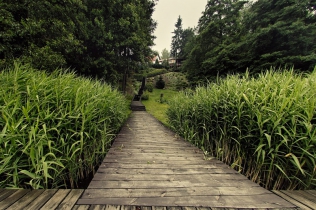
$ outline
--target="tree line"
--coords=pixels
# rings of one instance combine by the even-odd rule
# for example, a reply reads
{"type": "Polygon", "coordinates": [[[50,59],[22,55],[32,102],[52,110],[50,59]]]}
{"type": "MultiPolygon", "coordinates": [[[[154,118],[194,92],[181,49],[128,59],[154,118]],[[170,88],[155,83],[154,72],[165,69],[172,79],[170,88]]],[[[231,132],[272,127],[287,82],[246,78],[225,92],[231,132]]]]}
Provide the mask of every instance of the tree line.
{"type": "Polygon", "coordinates": [[[245,72],[247,68],[250,73],[257,73],[272,67],[276,68],[283,67],[293,67],[300,71],[312,71],[316,63],[316,0],[259,0],[255,1],[235,0],[209,0],[202,15],[199,20],[198,25],[195,29],[190,28],[182,30],[182,17],[178,18],[175,28],[171,46],[171,54],[186,59],[183,63],[182,70],[186,72],[188,77],[193,84],[199,83],[218,75],[245,72]]]}
{"type": "Polygon", "coordinates": [[[21,62],[31,64],[34,68],[52,71],[59,67],[74,69],[78,74],[88,76],[102,78],[106,81],[110,81],[114,83],[120,80],[125,73],[135,68],[151,54],[150,46],[152,46],[154,38],[153,33],[156,27],[156,23],[152,17],[157,0],[0,0],[0,69],[11,64],[18,58],[21,62]]]}

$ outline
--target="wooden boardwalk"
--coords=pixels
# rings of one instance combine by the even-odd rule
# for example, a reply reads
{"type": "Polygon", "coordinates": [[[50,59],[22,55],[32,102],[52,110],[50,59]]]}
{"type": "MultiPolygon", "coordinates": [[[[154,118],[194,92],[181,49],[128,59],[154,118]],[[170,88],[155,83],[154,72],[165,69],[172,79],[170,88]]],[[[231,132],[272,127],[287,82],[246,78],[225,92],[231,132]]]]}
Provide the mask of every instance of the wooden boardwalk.
{"type": "MultiPolygon", "coordinates": [[[[47,210],[59,209],[72,210],[231,210],[236,208],[223,208],[189,207],[171,207],[166,204],[163,206],[137,206],[115,205],[80,205],[76,204],[77,201],[82,194],[84,190],[80,189],[67,190],[63,189],[57,190],[8,190],[0,189],[0,210],[8,209],[9,210],[38,210],[36,209],[47,210]]],[[[301,209],[308,210],[315,209],[316,203],[316,191],[273,191],[298,206],[300,208],[291,208],[294,209],[301,209]]]]}
{"type": "Polygon", "coordinates": [[[223,163],[213,158],[204,157],[203,152],[177,136],[168,129],[163,126],[154,118],[146,112],[141,111],[137,112],[133,112],[125,126],[124,126],[90,184],[76,204],[99,204],[125,205],[144,206],[179,206],[212,207],[239,208],[291,208],[295,206],[280,197],[252,182],[223,163]]]}
{"type": "Polygon", "coordinates": [[[96,174],[87,189],[31,190],[12,190],[0,189],[0,209],[98,209],[117,210],[191,210],[246,209],[316,209],[316,191],[275,191],[271,192],[250,181],[218,160],[204,156],[203,152],[177,136],[144,111],[134,112],[121,131],[96,174]]]}

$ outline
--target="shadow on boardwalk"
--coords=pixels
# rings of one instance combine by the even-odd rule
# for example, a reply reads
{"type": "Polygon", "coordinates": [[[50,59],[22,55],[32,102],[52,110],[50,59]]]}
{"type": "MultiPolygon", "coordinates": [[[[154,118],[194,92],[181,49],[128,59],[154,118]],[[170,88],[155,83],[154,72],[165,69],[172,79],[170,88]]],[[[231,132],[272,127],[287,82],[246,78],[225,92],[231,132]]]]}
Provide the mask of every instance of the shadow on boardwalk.
{"type": "Polygon", "coordinates": [[[77,203],[78,204],[104,204],[150,206],[193,206],[216,207],[253,208],[292,208],[294,206],[271,192],[250,181],[246,178],[216,159],[205,160],[203,152],[177,136],[146,112],[142,111],[133,113],[121,131],[89,186],[77,203]]]}

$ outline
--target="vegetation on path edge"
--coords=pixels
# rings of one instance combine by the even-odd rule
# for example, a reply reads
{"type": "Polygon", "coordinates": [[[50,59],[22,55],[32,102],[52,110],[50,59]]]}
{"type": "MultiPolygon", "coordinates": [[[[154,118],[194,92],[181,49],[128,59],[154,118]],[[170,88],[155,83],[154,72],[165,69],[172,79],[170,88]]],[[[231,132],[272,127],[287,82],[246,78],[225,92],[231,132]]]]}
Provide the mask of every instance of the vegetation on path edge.
{"type": "Polygon", "coordinates": [[[316,189],[316,125],[316,69],[312,74],[304,75],[296,75],[293,71],[275,72],[271,70],[254,78],[244,75],[229,76],[225,79],[220,79],[215,83],[211,83],[206,87],[199,87],[194,91],[181,92],[172,100],[168,102],[170,106],[167,112],[170,126],[182,136],[208,153],[217,157],[259,184],[268,189],[316,189]]]}
{"type": "Polygon", "coordinates": [[[56,71],[48,75],[43,71],[36,71],[25,65],[15,64],[14,69],[8,69],[0,73],[0,82],[2,87],[0,93],[0,188],[59,188],[68,187],[75,188],[79,180],[87,177],[103,159],[110,146],[113,138],[129,115],[128,104],[124,96],[109,86],[97,81],[77,77],[72,73],[63,73],[63,71],[56,71]]]}

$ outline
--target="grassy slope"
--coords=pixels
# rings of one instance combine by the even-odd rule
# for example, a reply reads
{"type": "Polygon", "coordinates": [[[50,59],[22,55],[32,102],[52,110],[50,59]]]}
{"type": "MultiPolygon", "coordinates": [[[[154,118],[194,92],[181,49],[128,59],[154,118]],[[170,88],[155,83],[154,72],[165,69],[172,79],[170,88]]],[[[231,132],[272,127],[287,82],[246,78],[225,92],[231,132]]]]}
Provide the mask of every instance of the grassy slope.
{"type": "Polygon", "coordinates": [[[164,124],[164,125],[169,126],[167,119],[166,111],[169,107],[168,102],[174,95],[178,93],[179,92],[167,89],[154,89],[152,93],[148,93],[149,97],[149,100],[143,100],[142,103],[146,106],[146,110],[152,115],[164,124]],[[165,102],[163,103],[159,103],[161,94],[163,94],[163,99],[165,102]]]}

